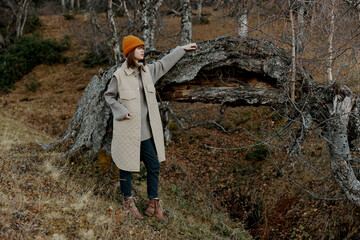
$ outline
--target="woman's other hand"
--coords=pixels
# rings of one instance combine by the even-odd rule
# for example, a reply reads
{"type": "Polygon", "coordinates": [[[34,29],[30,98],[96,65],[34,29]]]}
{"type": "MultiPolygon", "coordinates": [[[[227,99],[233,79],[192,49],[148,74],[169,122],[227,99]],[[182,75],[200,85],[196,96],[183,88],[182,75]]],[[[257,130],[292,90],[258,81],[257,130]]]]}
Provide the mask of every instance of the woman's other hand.
{"type": "Polygon", "coordinates": [[[182,46],[181,47],[185,50],[196,50],[198,48],[196,43],[192,43],[182,46]]]}
{"type": "Polygon", "coordinates": [[[127,114],[124,119],[131,119],[132,118],[132,114],[127,114]]]}

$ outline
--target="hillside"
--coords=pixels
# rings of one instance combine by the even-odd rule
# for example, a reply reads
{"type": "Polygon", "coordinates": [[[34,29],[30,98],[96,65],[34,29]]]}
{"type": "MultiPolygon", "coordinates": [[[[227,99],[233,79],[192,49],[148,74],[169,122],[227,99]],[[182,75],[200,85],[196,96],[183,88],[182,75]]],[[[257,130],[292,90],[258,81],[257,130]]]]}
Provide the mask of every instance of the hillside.
{"type": "MultiPolygon", "coordinates": [[[[53,141],[54,139],[45,134],[38,132],[11,118],[0,116],[0,148],[1,160],[0,167],[1,171],[0,178],[0,239],[118,239],[118,236],[134,239],[181,239],[185,238],[208,239],[221,239],[227,236],[232,236],[236,239],[247,239],[246,233],[241,230],[241,226],[233,223],[219,213],[208,215],[207,211],[202,212],[191,210],[197,207],[205,208],[201,205],[194,206],[191,202],[176,200],[165,194],[166,209],[171,213],[170,222],[166,224],[158,222],[155,218],[147,218],[143,221],[139,222],[126,216],[122,210],[119,190],[113,184],[102,182],[103,177],[88,173],[84,167],[74,166],[65,160],[59,160],[57,152],[46,153],[35,143],[53,141]]],[[[147,201],[139,197],[138,202],[142,208],[146,206],[147,201]]],[[[139,190],[144,191],[144,186],[140,185],[139,190]]]]}
{"type": "MultiPolygon", "coordinates": [[[[204,148],[204,144],[220,147],[232,147],[250,145],[262,138],[266,133],[276,126],[278,119],[270,109],[245,107],[229,108],[221,121],[227,129],[234,130],[230,134],[221,132],[214,126],[197,127],[187,131],[181,131],[175,124],[171,125],[174,144],[167,146],[167,161],[162,165],[161,182],[161,197],[171,218],[167,225],[148,218],[140,223],[126,218],[121,210],[121,201],[118,190],[114,185],[118,180],[117,173],[109,163],[107,157],[101,156],[95,161],[86,164],[80,156],[75,159],[57,159],[61,149],[53,152],[43,152],[35,142],[50,142],[59,138],[65,131],[77,107],[77,103],[90,80],[100,67],[84,68],[82,62],[91,44],[89,20],[86,16],[79,14],[72,20],[66,20],[62,15],[41,16],[42,27],[39,31],[42,36],[61,40],[67,35],[72,43],[65,54],[69,59],[67,64],[40,65],[16,83],[15,89],[9,94],[0,96],[1,111],[0,124],[1,183],[0,204],[2,217],[0,221],[0,238],[17,239],[23,237],[27,239],[97,239],[115,239],[119,236],[135,239],[246,239],[243,227],[256,239],[270,239],[356,239],[359,235],[359,209],[345,201],[333,201],[315,200],[280,175],[264,149],[250,149],[246,151],[214,151],[204,148]],[[33,92],[25,86],[33,81],[41,85],[33,92]]],[[[202,41],[225,35],[235,36],[235,22],[221,13],[205,9],[210,15],[208,25],[194,25],[194,41],[202,41]]],[[[173,102],[172,106],[175,112],[197,122],[218,117],[220,106],[207,104],[186,104],[173,102]]],[[[144,174],[136,176],[136,193],[141,209],[146,205],[144,174]]],[[[163,27],[165,34],[175,35],[180,27],[180,19],[176,17],[165,17],[163,27]]],[[[164,51],[176,46],[176,42],[157,35],[156,48],[164,51]]],[[[118,18],[118,24],[126,20],[118,18]]]]}
{"type": "MultiPolygon", "coordinates": [[[[1,211],[0,230],[0,239],[118,239],[118,236],[134,239],[221,239],[225,238],[242,239],[250,238],[241,225],[230,220],[226,212],[213,211],[205,201],[206,196],[196,196],[204,202],[197,203],[181,198],[171,196],[171,192],[164,190],[161,194],[171,220],[167,225],[152,218],[147,218],[141,222],[128,218],[122,210],[122,202],[118,188],[114,183],[118,181],[115,177],[110,178],[99,162],[89,166],[58,158],[59,152],[45,152],[39,147],[38,142],[52,142],[63,134],[76,109],[83,90],[93,75],[97,73],[99,67],[91,69],[83,67],[82,60],[89,44],[83,34],[88,26],[82,15],[78,15],[74,21],[66,21],[63,16],[44,16],[40,18],[43,25],[40,31],[43,36],[60,40],[66,36],[70,37],[71,47],[65,54],[69,59],[68,64],[39,65],[30,73],[17,82],[14,90],[9,94],[1,94],[0,140],[1,168],[0,207],[1,211]],[[41,83],[35,91],[30,91],[26,85],[32,82],[41,83]],[[204,209],[199,212],[194,209],[204,209]]],[[[147,201],[142,194],[136,193],[140,209],[145,207],[147,201]]],[[[136,190],[145,193],[145,182],[140,180],[136,190]]]]}

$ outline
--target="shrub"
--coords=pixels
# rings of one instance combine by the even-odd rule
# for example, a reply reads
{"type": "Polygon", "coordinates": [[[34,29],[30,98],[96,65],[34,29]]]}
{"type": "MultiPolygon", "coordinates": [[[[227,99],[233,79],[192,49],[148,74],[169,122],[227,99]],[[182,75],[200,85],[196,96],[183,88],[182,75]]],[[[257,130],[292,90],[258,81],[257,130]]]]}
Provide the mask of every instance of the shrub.
{"type": "Polygon", "coordinates": [[[66,58],[60,53],[68,48],[68,45],[56,42],[56,41],[48,39],[45,40],[38,37],[31,37],[25,36],[18,39],[17,42],[6,49],[0,52],[0,87],[4,92],[8,92],[13,86],[16,80],[20,79],[24,75],[30,72],[36,65],[45,63],[46,64],[52,64],[60,62],[65,62],[66,58]]]}
{"type": "Polygon", "coordinates": [[[41,83],[37,81],[33,81],[30,83],[26,83],[25,86],[27,91],[35,92],[41,85],[41,83]]]}
{"type": "Polygon", "coordinates": [[[72,20],[76,17],[73,16],[75,15],[71,13],[66,13],[62,15],[64,16],[63,17],[67,20],[72,20]]]}
{"type": "Polygon", "coordinates": [[[99,51],[101,52],[97,54],[95,50],[91,50],[91,51],[87,53],[85,58],[83,61],[84,67],[88,67],[89,68],[93,67],[97,65],[106,65],[110,64],[108,55],[103,51],[99,51]]]}
{"type": "Polygon", "coordinates": [[[27,17],[26,23],[24,27],[24,33],[32,33],[40,27],[42,26],[41,22],[38,16],[34,15],[31,15],[27,17]]]}
{"type": "Polygon", "coordinates": [[[265,145],[260,145],[253,147],[256,148],[252,151],[249,151],[246,155],[246,159],[249,160],[256,160],[260,161],[265,160],[268,155],[269,154],[268,149],[265,145]]]}
{"type": "Polygon", "coordinates": [[[199,24],[200,22],[201,25],[205,25],[210,24],[210,21],[208,17],[201,16],[199,24]]]}
{"type": "Polygon", "coordinates": [[[169,124],[169,128],[170,132],[173,132],[171,133],[178,131],[178,125],[175,123],[170,121],[169,124]]]}

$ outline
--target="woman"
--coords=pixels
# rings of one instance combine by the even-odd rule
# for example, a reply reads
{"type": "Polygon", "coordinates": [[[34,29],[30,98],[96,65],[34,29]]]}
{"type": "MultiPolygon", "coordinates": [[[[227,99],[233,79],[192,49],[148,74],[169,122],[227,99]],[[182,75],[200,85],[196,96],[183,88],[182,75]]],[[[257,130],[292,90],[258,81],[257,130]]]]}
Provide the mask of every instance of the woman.
{"type": "Polygon", "coordinates": [[[140,172],[140,161],[143,161],[147,171],[147,193],[149,200],[149,205],[145,212],[145,215],[154,216],[162,220],[168,221],[166,217],[159,206],[158,189],[160,162],[165,161],[165,154],[162,127],[155,91],[154,84],[184,56],[186,50],[194,50],[198,48],[195,42],[184,46],[178,47],[159,61],[151,64],[146,64],[144,57],[144,42],[138,38],[130,35],[123,38],[123,50],[126,60],[121,67],[116,70],[105,94],[105,99],[111,107],[114,116],[113,127],[113,136],[111,148],[112,157],[115,163],[120,170],[120,184],[121,192],[124,198],[124,209],[132,213],[135,218],[139,219],[143,219],[143,217],[135,206],[132,196],[131,187],[132,183],[132,172],[140,172]]]}

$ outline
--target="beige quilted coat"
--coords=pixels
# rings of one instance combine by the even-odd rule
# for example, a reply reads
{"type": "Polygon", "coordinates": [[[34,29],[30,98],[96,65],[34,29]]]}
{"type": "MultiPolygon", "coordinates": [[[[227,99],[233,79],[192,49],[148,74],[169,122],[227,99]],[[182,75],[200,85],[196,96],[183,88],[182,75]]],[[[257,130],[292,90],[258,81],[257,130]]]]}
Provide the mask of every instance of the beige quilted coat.
{"type": "MultiPolygon", "coordinates": [[[[140,171],[140,155],[141,133],[141,109],[139,85],[137,73],[133,69],[127,68],[126,61],[120,68],[115,71],[114,75],[117,79],[118,97],[118,101],[129,110],[132,115],[132,119],[116,120],[113,121],[113,137],[111,147],[112,158],[118,168],[127,171],[137,172],[140,171]]],[[[163,131],[159,110],[156,98],[156,92],[154,83],[172,67],[185,53],[183,49],[178,47],[170,54],[155,64],[150,65],[151,70],[147,64],[140,72],[146,98],[147,102],[148,111],[151,130],[155,145],[159,162],[165,161],[165,155],[163,131]]]]}

